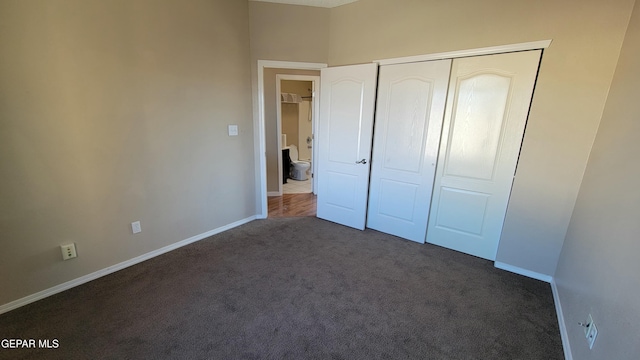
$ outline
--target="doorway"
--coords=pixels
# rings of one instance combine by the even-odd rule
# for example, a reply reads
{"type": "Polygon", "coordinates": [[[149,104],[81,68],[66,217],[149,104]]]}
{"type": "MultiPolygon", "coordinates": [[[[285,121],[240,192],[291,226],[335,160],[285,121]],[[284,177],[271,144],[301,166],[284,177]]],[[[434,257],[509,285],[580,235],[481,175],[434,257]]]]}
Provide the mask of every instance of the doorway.
{"type": "Polygon", "coordinates": [[[278,153],[279,195],[268,197],[268,217],[316,216],[316,198],[314,186],[313,150],[316,116],[314,109],[314,94],[320,80],[319,76],[276,74],[277,112],[277,135],[280,139],[281,149],[278,153]]]}
{"type": "MultiPolygon", "coordinates": [[[[328,65],[319,63],[305,63],[259,60],[257,72],[256,124],[255,141],[258,146],[255,148],[257,170],[260,175],[256,180],[258,214],[257,218],[266,218],[271,215],[278,215],[287,216],[292,208],[297,208],[297,204],[288,203],[282,198],[276,199],[282,208],[281,211],[273,209],[274,197],[292,196],[282,192],[282,143],[281,130],[277,122],[277,108],[281,103],[280,95],[276,93],[276,75],[282,75],[319,76],[319,70],[328,65]]],[[[317,95],[312,104],[312,117],[317,118],[319,99],[317,95]]],[[[319,80],[315,88],[319,90],[319,80]]],[[[313,203],[313,210],[315,213],[315,203],[313,203]]],[[[314,158],[312,153],[310,159],[314,158]]],[[[314,143],[317,139],[312,139],[314,143]]]]}
{"type": "Polygon", "coordinates": [[[276,94],[278,94],[277,107],[277,134],[280,138],[280,145],[278,174],[281,178],[279,182],[279,194],[285,194],[316,193],[314,179],[314,137],[317,119],[317,113],[314,109],[317,102],[314,98],[320,80],[320,76],[276,74],[276,94]]]}

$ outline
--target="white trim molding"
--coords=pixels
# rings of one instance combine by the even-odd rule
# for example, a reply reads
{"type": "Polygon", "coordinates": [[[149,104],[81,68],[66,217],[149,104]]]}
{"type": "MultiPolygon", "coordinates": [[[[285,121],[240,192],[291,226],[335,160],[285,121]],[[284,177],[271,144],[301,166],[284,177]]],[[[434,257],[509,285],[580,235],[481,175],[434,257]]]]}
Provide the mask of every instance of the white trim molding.
{"type": "Polygon", "coordinates": [[[458,58],[463,57],[477,56],[511,52],[544,49],[548,48],[551,44],[552,40],[543,40],[531,42],[496,46],[472,49],[446,52],[412,56],[387,59],[377,60],[373,60],[380,65],[388,65],[406,63],[458,58]]]}
{"type": "Polygon", "coordinates": [[[257,99],[256,97],[258,112],[257,116],[254,115],[254,143],[259,145],[255,147],[256,171],[258,175],[256,181],[256,194],[258,198],[258,213],[256,218],[261,219],[267,218],[268,212],[267,193],[266,178],[267,180],[266,157],[265,120],[264,78],[264,68],[292,69],[307,70],[319,70],[328,66],[324,63],[313,63],[284,61],[264,60],[257,60],[257,99]]]}
{"type": "Polygon", "coordinates": [[[45,298],[88,282],[150,259],[181,247],[204,239],[214,235],[247,223],[256,219],[256,216],[251,216],[206,232],[147,253],[131,259],[66,282],[16,300],[6,304],[0,305],[0,314],[13,310],[20,307],[45,298]]]}
{"type": "Polygon", "coordinates": [[[573,360],[568,334],[564,317],[560,300],[557,285],[554,278],[552,279],[551,284],[555,307],[558,320],[559,328],[564,352],[565,360],[573,360]]]}
{"type": "Polygon", "coordinates": [[[340,6],[358,1],[359,0],[249,0],[252,1],[269,2],[274,3],[296,5],[317,7],[331,8],[340,6]]]}
{"type": "Polygon", "coordinates": [[[494,265],[497,268],[542,281],[549,283],[551,286],[558,323],[564,352],[565,360],[573,360],[566,325],[560,300],[557,286],[555,280],[552,276],[539,273],[528,270],[500,262],[495,262],[494,265]]]}
{"type": "Polygon", "coordinates": [[[518,267],[504,263],[495,261],[494,266],[499,269],[500,269],[521,275],[549,283],[551,283],[553,279],[552,276],[539,273],[529,270],[518,267]]]}

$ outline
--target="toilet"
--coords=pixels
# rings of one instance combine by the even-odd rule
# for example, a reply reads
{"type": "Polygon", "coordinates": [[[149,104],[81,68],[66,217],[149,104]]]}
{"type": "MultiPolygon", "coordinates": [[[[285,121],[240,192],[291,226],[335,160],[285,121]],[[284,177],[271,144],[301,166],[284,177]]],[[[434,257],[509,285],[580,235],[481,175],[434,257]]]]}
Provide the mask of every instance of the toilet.
{"type": "Polygon", "coordinates": [[[307,172],[310,168],[311,165],[310,162],[304,161],[300,161],[298,158],[298,150],[295,145],[291,144],[289,147],[289,154],[291,161],[292,166],[290,176],[291,179],[296,180],[303,181],[308,179],[307,172]]]}

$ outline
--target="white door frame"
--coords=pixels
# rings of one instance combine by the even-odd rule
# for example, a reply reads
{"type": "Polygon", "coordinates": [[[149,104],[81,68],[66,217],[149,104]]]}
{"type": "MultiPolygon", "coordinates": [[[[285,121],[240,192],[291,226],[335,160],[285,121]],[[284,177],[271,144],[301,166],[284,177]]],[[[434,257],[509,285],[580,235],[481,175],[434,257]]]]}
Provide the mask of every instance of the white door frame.
{"type": "MultiPolygon", "coordinates": [[[[277,134],[282,134],[282,110],[280,98],[281,88],[281,80],[308,81],[312,82],[312,102],[313,104],[312,117],[313,144],[311,161],[312,165],[311,173],[315,174],[317,165],[315,161],[316,157],[315,135],[317,132],[317,121],[319,113],[319,102],[320,76],[304,75],[276,74],[276,94],[277,128],[277,134]]],[[[283,176],[282,170],[283,166],[283,161],[281,153],[279,153],[278,160],[278,173],[279,177],[278,188],[278,196],[281,196],[283,192],[282,188],[283,176]]],[[[317,192],[316,177],[312,177],[312,191],[314,194],[317,192]]],[[[278,148],[282,150],[281,136],[278,136],[277,140],[278,148]]]]}
{"type": "Polygon", "coordinates": [[[328,66],[323,63],[290,62],[285,61],[257,60],[257,95],[254,99],[254,110],[257,104],[257,113],[254,112],[254,144],[256,144],[254,152],[256,171],[259,175],[256,180],[257,213],[255,218],[262,219],[267,218],[268,213],[267,200],[267,190],[266,181],[267,177],[266,166],[266,150],[265,127],[265,109],[264,86],[264,68],[271,68],[310,70],[319,70],[328,66]]]}
{"type": "Polygon", "coordinates": [[[375,60],[373,62],[381,66],[386,65],[408,63],[447,59],[453,59],[463,57],[477,56],[522,51],[545,49],[551,45],[552,40],[544,40],[529,42],[513,44],[495,46],[480,48],[461,50],[446,52],[412,56],[375,60]]]}

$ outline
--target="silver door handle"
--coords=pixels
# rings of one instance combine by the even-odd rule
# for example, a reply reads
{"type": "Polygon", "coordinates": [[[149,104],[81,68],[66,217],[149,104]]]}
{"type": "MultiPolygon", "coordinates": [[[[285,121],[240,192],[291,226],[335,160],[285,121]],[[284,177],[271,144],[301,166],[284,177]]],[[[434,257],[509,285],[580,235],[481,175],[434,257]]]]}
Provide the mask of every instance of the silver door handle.
{"type": "Polygon", "coordinates": [[[365,159],[363,159],[359,161],[356,161],[356,164],[366,164],[367,162],[367,160],[365,159]]]}

